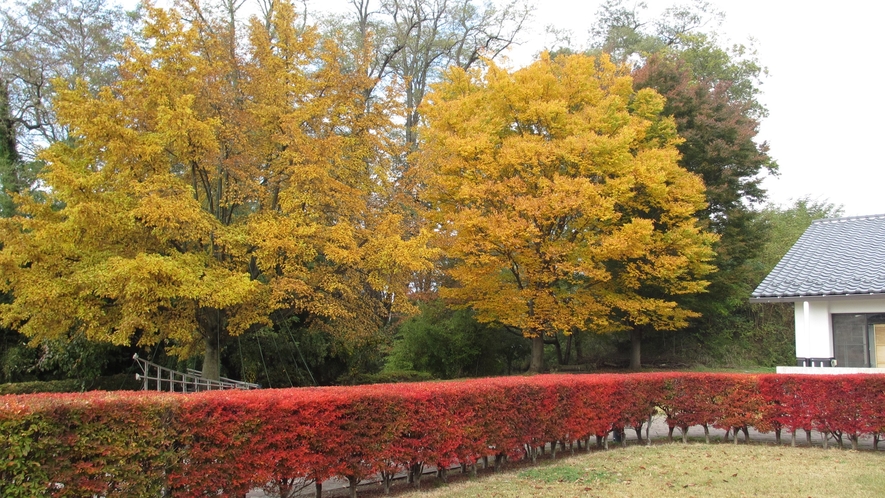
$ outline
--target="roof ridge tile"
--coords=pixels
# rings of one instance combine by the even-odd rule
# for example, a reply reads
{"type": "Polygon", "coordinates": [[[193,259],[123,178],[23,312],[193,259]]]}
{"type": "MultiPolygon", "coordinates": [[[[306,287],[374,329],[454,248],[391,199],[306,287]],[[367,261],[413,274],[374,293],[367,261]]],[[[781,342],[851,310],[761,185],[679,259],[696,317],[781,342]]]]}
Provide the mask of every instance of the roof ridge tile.
{"type": "Polygon", "coordinates": [[[832,218],[826,218],[814,220],[812,221],[812,225],[818,224],[837,223],[851,221],[874,220],[885,219],[885,214],[877,214],[873,215],[860,215],[844,217],[832,218]]]}

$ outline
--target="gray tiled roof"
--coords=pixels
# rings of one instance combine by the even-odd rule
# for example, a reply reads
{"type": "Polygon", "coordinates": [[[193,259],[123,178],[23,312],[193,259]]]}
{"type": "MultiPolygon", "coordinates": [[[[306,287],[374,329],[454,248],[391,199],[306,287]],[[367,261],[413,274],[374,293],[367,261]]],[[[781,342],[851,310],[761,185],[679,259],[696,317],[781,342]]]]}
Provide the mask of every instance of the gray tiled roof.
{"type": "Polygon", "coordinates": [[[885,294],[885,215],[874,215],[818,220],[813,223],[751,295],[753,300],[767,300],[773,298],[789,299],[804,296],[831,296],[851,294],[885,294]]]}

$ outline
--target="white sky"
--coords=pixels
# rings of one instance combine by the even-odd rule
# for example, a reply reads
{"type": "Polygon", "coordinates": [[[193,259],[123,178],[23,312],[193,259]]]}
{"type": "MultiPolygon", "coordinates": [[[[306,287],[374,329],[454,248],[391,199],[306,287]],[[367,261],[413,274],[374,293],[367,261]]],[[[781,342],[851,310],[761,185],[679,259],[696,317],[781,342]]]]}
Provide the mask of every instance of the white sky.
{"type": "MultiPolygon", "coordinates": [[[[764,80],[760,99],[769,111],[769,117],[763,120],[758,138],[770,144],[770,153],[780,166],[780,175],[764,181],[771,202],[782,205],[803,196],[844,206],[845,215],[885,214],[885,159],[882,154],[885,142],[885,97],[878,96],[885,70],[878,54],[884,40],[881,23],[885,17],[885,3],[865,0],[787,2],[782,0],[709,0],[727,16],[719,32],[723,40],[744,43],[751,37],[756,40],[759,61],[769,69],[769,76],[764,80]]],[[[533,37],[511,55],[515,63],[544,47],[543,27],[550,24],[574,31],[573,43],[586,43],[588,26],[593,24],[600,0],[545,0],[538,2],[533,37]]],[[[686,2],[675,0],[646,0],[648,18],[673,4],[686,2]]]]}

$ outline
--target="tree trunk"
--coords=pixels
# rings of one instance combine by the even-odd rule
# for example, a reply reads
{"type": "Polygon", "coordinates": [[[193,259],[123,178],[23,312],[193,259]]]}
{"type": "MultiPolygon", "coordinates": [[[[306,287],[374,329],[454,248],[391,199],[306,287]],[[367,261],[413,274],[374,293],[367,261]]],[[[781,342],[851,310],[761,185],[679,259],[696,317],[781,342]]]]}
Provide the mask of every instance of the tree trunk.
{"type": "Polygon", "coordinates": [[[533,465],[537,463],[538,452],[531,444],[527,444],[525,447],[526,454],[527,456],[531,461],[533,465]]]}
{"type": "Polygon", "coordinates": [[[641,347],[642,331],[636,327],[631,330],[631,344],[630,367],[631,370],[638,371],[641,369],[641,347]]]}
{"type": "Polygon", "coordinates": [[[557,357],[557,361],[559,365],[564,365],[565,363],[563,356],[562,346],[559,340],[558,334],[554,336],[552,342],[554,346],[557,357]]]}
{"type": "Polygon", "coordinates": [[[646,446],[651,446],[650,429],[653,419],[653,413],[650,413],[647,420],[646,427],[645,436],[646,446]]]}
{"type": "Polygon", "coordinates": [[[532,348],[531,361],[529,369],[529,373],[541,373],[544,369],[544,341],[542,332],[538,332],[537,337],[531,338],[532,344],[532,348]]]}
{"type": "Polygon", "coordinates": [[[574,333],[572,333],[567,336],[566,349],[565,347],[564,358],[565,362],[562,364],[570,364],[571,360],[571,353],[574,340],[574,333]]]}
{"type": "Polygon", "coordinates": [[[422,462],[418,462],[411,465],[410,469],[411,477],[411,482],[415,488],[420,488],[421,480],[423,476],[424,465],[422,462]]]}
{"type": "MultiPolygon", "coordinates": [[[[580,340],[576,338],[574,342],[575,353],[576,357],[576,363],[583,363],[584,358],[582,344],[580,340]]],[[[573,331],[573,337],[576,332],[573,331]]]]}
{"type": "Polygon", "coordinates": [[[202,369],[202,378],[212,380],[219,380],[220,376],[221,330],[217,327],[212,327],[207,332],[204,340],[205,344],[205,351],[202,369]]]}
{"type": "Polygon", "coordinates": [[[357,498],[357,490],[358,478],[354,476],[347,476],[348,483],[349,489],[349,494],[350,498],[357,498]]]}
{"type": "Polygon", "coordinates": [[[384,471],[382,471],[381,474],[382,481],[382,485],[384,490],[384,494],[390,494],[390,487],[393,476],[393,473],[384,471]]]}

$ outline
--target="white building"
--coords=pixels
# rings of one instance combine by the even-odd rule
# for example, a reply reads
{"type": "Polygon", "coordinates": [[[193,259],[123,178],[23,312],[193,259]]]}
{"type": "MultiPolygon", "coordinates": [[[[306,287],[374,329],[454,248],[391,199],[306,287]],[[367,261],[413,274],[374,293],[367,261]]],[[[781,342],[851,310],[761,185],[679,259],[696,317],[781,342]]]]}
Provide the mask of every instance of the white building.
{"type": "MultiPolygon", "coordinates": [[[[885,215],[875,215],[821,220],[815,221],[752,294],[751,302],[792,302],[795,307],[796,355],[798,367],[810,367],[822,374],[818,367],[838,367],[828,373],[885,372],[885,215]]],[[[808,371],[807,369],[778,367],[778,372],[808,371]]]]}

